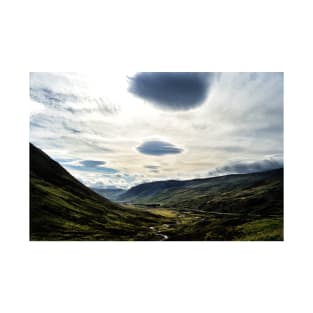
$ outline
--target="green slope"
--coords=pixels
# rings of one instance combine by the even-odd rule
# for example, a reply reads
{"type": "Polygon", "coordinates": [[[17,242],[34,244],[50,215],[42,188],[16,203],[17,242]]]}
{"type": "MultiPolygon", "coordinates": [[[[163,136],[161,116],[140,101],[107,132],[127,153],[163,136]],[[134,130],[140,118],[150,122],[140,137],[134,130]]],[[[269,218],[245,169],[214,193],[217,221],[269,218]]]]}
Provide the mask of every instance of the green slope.
{"type": "Polygon", "coordinates": [[[250,174],[236,175],[186,181],[174,181],[147,183],[135,187],[122,195],[122,200],[129,203],[134,203],[138,206],[153,204],[176,212],[177,224],[163,231],[172,240],[283,240],[283,168],[270,171],[250,174]]]}
{"type": "Polygon", "coordinates": [[[152,234],[147,233],[147,229],[152,226],[168,220],[149,212],[120,206],[102,197],[82,184],[73,177],[63,168],[42,151],[30,143],[30,240],[154,240],[152,234]]]}
{"type": "Polygon", "coordinates": [[[173,207],[185,209],[212,209],[220,211],[230,212],[233,210],[237,212],[247,205],[254,205],[259,203],[259,209],[273,206],[272,213],[282,213],[283,191],[283,169],[278,169],[265,172],[217,177],[211,178],[182,181],[165,181],[142,184],[132,188],[125,193],[119,196],[118,200],[127,202],[138,203],[150,203],[159,204],[164,207],[173,207]]]}

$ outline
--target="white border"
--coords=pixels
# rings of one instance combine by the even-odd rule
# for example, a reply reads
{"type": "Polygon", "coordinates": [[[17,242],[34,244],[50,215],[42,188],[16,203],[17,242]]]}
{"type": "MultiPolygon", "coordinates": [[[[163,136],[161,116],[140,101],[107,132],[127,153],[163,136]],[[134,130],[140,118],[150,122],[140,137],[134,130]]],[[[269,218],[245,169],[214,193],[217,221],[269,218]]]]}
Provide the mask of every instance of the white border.
{"type": "Polygon", "coordinates": [[[159,1],[155,2],[143,1],[31,1],[11,1],[1,5],[2,76],[1,127],[2,200],[1,209],[1,312],[129,312],[262,312],[311,312],[313,308],[309,295],[312,272],[311,240],[312,236],[311,173],[311,119],[312,49],[309,45],[311,36],[309,30],[313,28],[309,1],[297,1],[295,5],[278,1],[159,1]],[[132,71],[285,71],[285,242],[250,242],[132,243],[91,242],[77,243],[37,243],[28,241],[28,71],[85,71],[100,70],[113,71],[117,69],[132,71]]]}

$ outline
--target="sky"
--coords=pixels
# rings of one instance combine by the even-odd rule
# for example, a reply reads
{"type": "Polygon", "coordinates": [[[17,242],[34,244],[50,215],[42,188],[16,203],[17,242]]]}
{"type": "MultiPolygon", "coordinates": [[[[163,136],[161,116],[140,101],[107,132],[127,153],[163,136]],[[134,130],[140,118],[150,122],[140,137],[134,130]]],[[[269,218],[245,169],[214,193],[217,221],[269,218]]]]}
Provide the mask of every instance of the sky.
{"type": "Polygon", "coordinates": [[[283,167],[283,73],[246,73],[178,72],[148,72],[126,73],[119,72],[81,73],[30,72],[30,141],[67,169],[72,175],[88,186],[95,188],[121,188],[126,189],[144,182],[171,179],[187,179],[256,172],[283,167]]]}

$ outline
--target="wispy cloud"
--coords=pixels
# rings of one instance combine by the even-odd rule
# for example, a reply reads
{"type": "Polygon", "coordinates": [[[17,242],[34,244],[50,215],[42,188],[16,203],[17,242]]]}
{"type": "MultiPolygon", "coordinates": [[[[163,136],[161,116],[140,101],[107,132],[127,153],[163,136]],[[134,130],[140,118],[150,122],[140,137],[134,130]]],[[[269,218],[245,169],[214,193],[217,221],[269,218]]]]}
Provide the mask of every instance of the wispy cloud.
{"type": "Polygon", "coordinates": [[[83,96],[78,94],[65,93],[55,92],[53,90],[46,88],[30,88],[30,97],[32,100],[54,108],[61,110],[67,111],[73,114],[78,114],[98,112],[105,115],[108,114],[113,114],[119,111],[119,107],[107,103],[100,97],[83,96]]]}

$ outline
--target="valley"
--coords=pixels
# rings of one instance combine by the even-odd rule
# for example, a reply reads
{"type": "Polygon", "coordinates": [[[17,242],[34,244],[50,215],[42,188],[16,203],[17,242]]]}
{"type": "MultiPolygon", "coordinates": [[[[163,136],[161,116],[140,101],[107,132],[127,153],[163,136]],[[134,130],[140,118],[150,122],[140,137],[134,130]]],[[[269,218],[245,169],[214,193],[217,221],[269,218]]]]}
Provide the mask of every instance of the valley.
{"type": "Polygon", "coordinates": [[[94,191],[82,184],[72,176],[61,166],[42,151],[30,143],[30,240],[39,241],[43,240],[54,241],[64,240],[77,241],[96,241],[100,240],[121,241],[192,241],[283,240],[283,168],[264,172],[180,181],[173,180],[141,184],[128,190],[101,190],[101,194],[105,193],[107,198],[99,194],[99,190],[94,191]]]}

